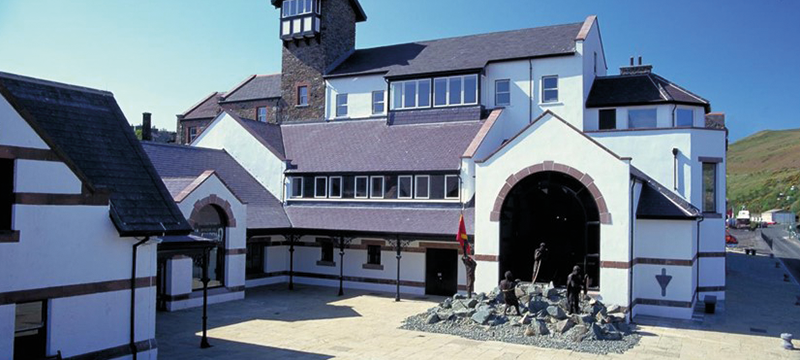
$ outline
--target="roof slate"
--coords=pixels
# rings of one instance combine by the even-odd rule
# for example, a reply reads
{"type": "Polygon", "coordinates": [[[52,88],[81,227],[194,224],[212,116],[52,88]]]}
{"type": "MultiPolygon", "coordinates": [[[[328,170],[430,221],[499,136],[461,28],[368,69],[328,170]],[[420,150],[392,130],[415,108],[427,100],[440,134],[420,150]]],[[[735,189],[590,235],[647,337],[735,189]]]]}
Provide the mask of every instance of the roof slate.
{"type": "Polygon", "coordinates": [[[702,216],[700,210],[687,201],[665,187],[635,167],[631,166],[631,175],[636,178],[642,181],[643,185],[637,209],[637,218],[648,219],[695,219],[702,216]]]}
{"type": "Polygon", "coordinates": [[[194,105],[183,114],[183,119],[189,120],[198,119],[206,119],[213,118],[219,114],[222,110],[222,108],[219,104],[219,102],[225,94],[224,92],[214,92],[206,97],[199,103],[194,105]]]}
{"type": "Polygon", "coordinates": [[[583,25],[582,23],[558,25],[516,30],[410,43],[357,50],[327,76],[342,76],[373,73],[385,73],[387,77],[407,76],[464,70],[482,69],[488,63],[494,61],[574,54],[575,50],[575,41],[583,25]]]}
{"type": "MultiPolygon", "coordinates": [[[[381,205],[362,205],[299,204],[286,206],[286,211],[292,223],[294,228],[303,229],[335,230],[365,232],[435,235],[447,235],[452,234],[454,241],[458,228],[458,223],[461,212],[460,207],[446,207],[381,205]]],[[[465,223],[468,234],[474,234],[474,208],[468,208],[464,210],[465,223]]]]}
{"type": "Polygon", "coordinates": [[[191,178],[192,181],[207,170],[214,170],[216,175],[225,183],[238,198],[247,203],[247,228],[256,229],[289,228],[290,224],[280,201],[265,188],[225,151],[188,146],[152,143],[144,143],[144,149],[152,161],[158,173],[166,182],[170,183],[171,194],[175,196],[185,187],[177,189],[183,183],[185,178],[191,178]]]}
{"type": "Polygon", "coordinates": [[[281,74],[273,74],[271,75],[257,75],[253,76],[229,92],[222,98],[222,102],[233,102],[257,100],[275,98],[279,98],[282,96],[281,85],[281,74]]]}
{"type": "Polygon", "coordinates": [[[121,236],[178,235],[190,232],[191,228],[172,199],[141,146],[111,93],[4,73],[0,73],[0,91],[16,109],[57,153],[63,154],[88,180],[90,186],[110,190],[111,217],[121,236]]]}
{"type": "Polygon", "coordinates": [[[410,125],[387,125],[385,120],[359,120],[338,122],[299,124],[283,124],[282,129],[286,158],[291,160],[290,172],[298,173],[333,172],[374,172],[459,170],[460,158],[483,124],[482,120],[410,125]]]}
{"type": "Polygon", "coordinates": [[[586,102],[587,107],[598,107],[653,104],[662,103],[677,103],[703,106],[710,111],[710,103],[704,99],[654,73],[647,74],[620,75],[597,77],[594,82],[586,102]]]}

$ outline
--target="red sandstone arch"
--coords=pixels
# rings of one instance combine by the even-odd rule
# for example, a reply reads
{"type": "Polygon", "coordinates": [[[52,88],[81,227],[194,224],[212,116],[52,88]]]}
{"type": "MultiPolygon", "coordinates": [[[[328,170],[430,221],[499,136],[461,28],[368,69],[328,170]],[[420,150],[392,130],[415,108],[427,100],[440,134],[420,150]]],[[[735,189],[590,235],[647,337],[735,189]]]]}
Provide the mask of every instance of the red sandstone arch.
{"type": "Polygon", "coordinates": [[[490,221],[495,222],[499,221],[502,207],[506,197],[517,183],[528,176],[535,173],[547,171],[552,171],[564,173],[580,181],[590,192],[593,196],[600,214],[600,222],[603,224],[611,224],[611,215],[609,212],[603,196],[595,184],[592,177],[569,166],[556,163],[553,161],[546,161],[542,163],[530,166],[508,177],[497,198],[494,205],[493,210],[490,214],[490,221]]]}
{"type": "Polygon", "coordinates": [[[192,227],[196,226],[195,220],[200,210],[209,205],[215,205],[224,212],[227,218],[227,227],[236,227],[236,220],[233,214],[230,203],[227,201],[218,197],[214,194],[213,194],[203,199],[198,201],[194,204],[194,208],[191,215],[188,220],[188,221],[192,227]]]}

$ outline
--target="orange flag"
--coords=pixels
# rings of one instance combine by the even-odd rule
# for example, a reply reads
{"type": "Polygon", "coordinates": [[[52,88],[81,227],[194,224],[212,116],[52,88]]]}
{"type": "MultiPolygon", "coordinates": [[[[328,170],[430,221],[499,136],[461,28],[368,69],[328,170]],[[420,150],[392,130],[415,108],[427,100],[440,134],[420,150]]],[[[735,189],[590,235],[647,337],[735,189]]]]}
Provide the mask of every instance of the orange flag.
{"type": "Polygon", "coordinates": [[[465,226],[464,218],[462,213],[459,222],[459,227],[457,236],[457,240],[464,252],[465,256],[470,254],[471,252],[470,246],[468,241],[468,237],[465,226]]]}

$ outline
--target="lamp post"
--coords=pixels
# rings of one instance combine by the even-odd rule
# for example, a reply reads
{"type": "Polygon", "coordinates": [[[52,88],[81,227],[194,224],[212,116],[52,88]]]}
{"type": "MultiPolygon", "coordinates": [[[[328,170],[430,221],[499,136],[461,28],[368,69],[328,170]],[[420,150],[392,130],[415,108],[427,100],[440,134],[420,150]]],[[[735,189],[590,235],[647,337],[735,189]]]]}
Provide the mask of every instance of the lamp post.
{"type": "Polygon", "coordinates": [[[209,258],[210,249],[206,247],[203,251],[203,276],[202,280],[203,284],[203,312],[202,321],[203,333],[200,347],[204,349],[212,347],[213,346],[209,344],[207,336],[207,316],[208,294],[208,284],[210,280],[208,272],[209,258]]]}
{"type": "Polygon", "coordinates": [[[346,237],[342,235],[334,236],[334,240],[338,243],[340,258],[340,264],[339,289],[338,296],[344,296],[343,287],[343,269],[344,265],[343,258],[345,252],[345,248],[352,242],[353,238],[346,237]]]}
{"type": "Polygon", "coordinates": [[[400,261],[402,257],[402,249],[409,246],[410,242],[409,240],[402,240],[398,234],[394,239],[388,241],[392,242],[394,247],[396,251],[397,267],[396,290],[396,296],[395,301],[398,302],[400,301],[400,261]]]}

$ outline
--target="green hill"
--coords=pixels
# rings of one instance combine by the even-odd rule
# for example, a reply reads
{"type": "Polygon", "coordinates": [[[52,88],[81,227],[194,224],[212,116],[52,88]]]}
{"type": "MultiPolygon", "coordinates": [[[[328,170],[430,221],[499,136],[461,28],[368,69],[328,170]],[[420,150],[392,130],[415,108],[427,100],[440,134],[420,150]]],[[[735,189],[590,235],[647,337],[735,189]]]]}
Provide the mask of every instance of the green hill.
{"type": "Polygon", "coordinates": [[[738,210],[744,204],[753,214],[776,208],[789,209],[800,214],[800,129],[777,131],[762,131],[731,144],[729,148],[727,169],[728,173],[727,184],[728,197],[731,206],[738,210]]]}

